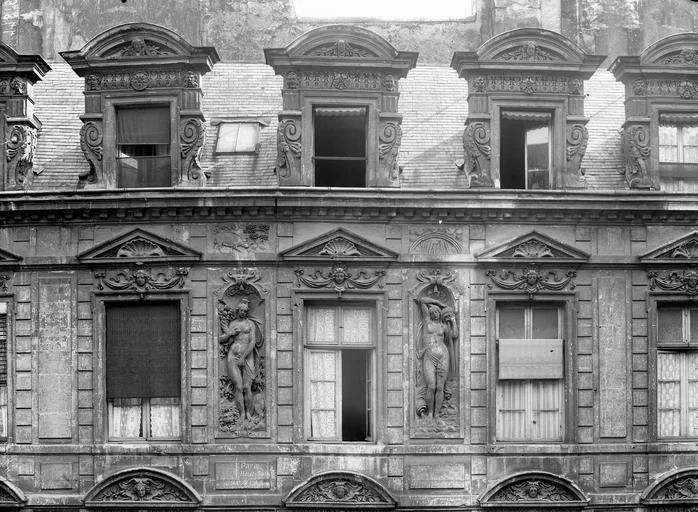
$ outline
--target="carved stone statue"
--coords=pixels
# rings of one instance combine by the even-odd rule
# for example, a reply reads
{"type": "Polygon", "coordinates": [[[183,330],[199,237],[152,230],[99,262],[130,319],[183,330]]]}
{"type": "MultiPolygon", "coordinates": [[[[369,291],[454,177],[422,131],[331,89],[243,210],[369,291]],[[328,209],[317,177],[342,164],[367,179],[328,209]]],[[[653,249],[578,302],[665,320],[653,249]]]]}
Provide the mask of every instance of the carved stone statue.
{"type": "Polygon", "coordinates": [[[421,369],[421,378],[418,383],[416,407],[418,416],[433,419],[437,424],[443,423],[440,417],[444,399],[449,399],[451,394],[447,386],[448,382],[454,379],[456,371],[456,362],[454,345],[459,335],[454,310],[436,299],[422,296],[418,299],[422,314],[422,325],[417,354],[421,369]]]}

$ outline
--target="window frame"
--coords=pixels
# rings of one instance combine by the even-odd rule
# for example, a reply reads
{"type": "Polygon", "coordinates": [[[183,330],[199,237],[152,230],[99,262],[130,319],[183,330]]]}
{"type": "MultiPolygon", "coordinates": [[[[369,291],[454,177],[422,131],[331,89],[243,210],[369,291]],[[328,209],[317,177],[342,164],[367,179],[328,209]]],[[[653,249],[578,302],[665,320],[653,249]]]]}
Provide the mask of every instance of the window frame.
{"type": "Polygon", "coordinates": [[[669,305],[682,308],[693,307],[698,308],[698,299],[687,295],[681,295],[670,292],[652,292],[648,297],[648,316],[649,328],[648,337],[649,341],[648,354],[648,372],[649,376],[648,391],[649,395],[648,399],[649,409],[648,419],[651,439],[657,442],[671,443],[678,442],[694,442],[698,441],[698,436],[684,436],[660,437],[658,421],[659,410],[658,397],[658,354],[660,350],[687,352],[692,349],[698,351],[698,343],[691,346],[673,344],[660,348],[658,337],[658,323],[660,305],[669,305]]]}
{"type": "Polygon", "coordinates": [[[149,291],[147,296],[142,299],[138,294],[104,290],[93,292],[92,302],[94,314],[93,320],[95,341],[93,381],[94,389],[93,396],[94,404],[93,409],[95,421],[95,442],[112,444],[129,443],[147,444],[152,443],[191,443],[190,409],[191,405],[191,363],[189,354],[191,345],[190,327],[191,321],[191,298],[189,292],[167,291],[149,291]],[[180,409],[180,436],[176,438],[126,438],[112,439],[109,435],[108,399],[106,395],[106,309],[108,304],[145,304],[149,302],[170,302],[178,304],[181,318],[180,333],[180,374],[181,382],[180,409]]]}
{"type": "Polygon", "coordinates": [[[488,443],[508,446],[537,444],[554,445],[565,444],[574,442],[576,420],[575,407],[577,403],[577,390],[574,384],[577,371],[576,362],[576,323],[577,315],[576,296],[573,292],[539,293],[530,299],[524,294],[493,290],[488,290],[486,302],[488,348],[487,352],[488,386],[488,443]],[[554,304],[560,308],[561,312],[563,348],[563,363],[562,422],[563,431],[561,439],[548,441],[526,440],[503,441],[497,439],[497,411],[498,355],[497,323],[498,317],[497,309],[499,304],[519,304],[532,305],[537,303],[554,304]]]}
{"type": "Polygon", "coordinates": [[[14,294],[8,293],[0,293],[0,302],[6,304],[7,342],[6,341],[7,359],[7,382],[6,386],[7,390],[7,413],[6,417],[7,427],[7,431],[6,436],[0,436],[0,443],[11,443],[15,442],[14,430],[15,422],[15,402],[14,398],[15,394],[14,378],[15,372],[15,360],[16,350],[14,322],[16,308],[14,294]]]}
{"type": "Polygon", "coordinates": [[[143,94],[142,96],[104,95],[104,128],[103,135],[104,139],[103,146],[104,177],[107,188],[125,190],[119,185],[117,177],[118,173],[117,122],[117,109],[122,108],[155,107],[168,106],[170,111],[170,155],[171,169],[170,184],[166,187],[146,187],[132,190],[167,188],[175,186],[178,182],[181,164],[179,134],[179,101],[177,97],[172,95],[153,95],[143,94]]]}
{"type": "Polygon", "coordinates": [[[660,190],[673,190],[668,187],[662,187],[662,180],[669,180],[682,181],[679,186],[683,186],[683,180],[686,178],[694,178],[695,186],[698,187],[698,162],[694,163],[676,162],[661,162],[659,159],[659,138],[660,116],[663,114],[690,114],[694,115],[698,114],[698,107],[673,103],[667,103],[659,101],[652,101],[650,104],[649,124],[650,142],[650,169],[656,169],[655,174],[651,176],[653,180],[656,180],[660,190]]]}
{"type": "Polygon", "coordinates": [[[214,119],[210,122],[211,126],[216,126],[216,133],[215,140],[213,144],[213,151],[215,155],[250,155],[259,154],[261,146],[261,132],[263,128],[267,127],[269,123],[264,122],[258,119],[254,118],[252,119],[214,119]],[[253,125],[255,128],[256,141],[253,149],[236,150],[228,151],[219,150],[218,146],[222,130],[225,125],[253,125]]]}
{"type": "MultiPolygon", "coordinates": [[[[294,424],[294,442],[314,444],[373,445],[382,443],[387,402],[381,399],[384,389],[384,372],[387,367],[385,347],[386,347],[386,324],[387,298],[385,292],[362,292],[344,291],[340,299],[337,294],[323,290],[292,291],[292,302],[294,306],[294,340],[294,368],[301,370],[295,372],[294,385],[296,399],[293,406],[294,424]],[[306,323],[308,303],[317,304],[356,305],[369,305],[373,312],[373,355],[372,360],[373,388],[372,393],[373,401],[371,405],[372,416],[371,421],[372,433],[370,441],[353,441],[313,439],[309,437],[309,409],[306,405],[308,397],[306,385],[307,345],[306,341],[307,331],[306,323]]],[[[338,343],[333,349],[341,350],[338,343]]],[[[330,345],[317,345],[321,349],[330,345]]]]}

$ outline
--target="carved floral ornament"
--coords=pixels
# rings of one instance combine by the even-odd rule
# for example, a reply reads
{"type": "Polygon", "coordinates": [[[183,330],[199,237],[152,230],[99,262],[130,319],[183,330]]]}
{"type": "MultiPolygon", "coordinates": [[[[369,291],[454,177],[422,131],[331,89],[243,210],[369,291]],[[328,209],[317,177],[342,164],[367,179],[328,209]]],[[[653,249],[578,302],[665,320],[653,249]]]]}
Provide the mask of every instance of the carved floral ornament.
{"type": "Polygon", "coordinates": [[[566,510],[582,508],[588,504],[589,500],[575,484],[564,478],[545,472],[528,472],[514,475],[503,480],[490,487],[478,500],[481,506],[491,508],[518,507],[525,509],[543,506],[553,506],[558,505],[566,510]]]}
{"type": "Polygon", "coordinates": [[[485,187],[491,187],[494,185],[490,173],[490,161],[492,152],[490,142],[490,132],[489,125],[481,121],[469,122],[464,131],[463,138],[463,144],[466,156],[466,164],[465,171],[470,181],[470,188],[485,187]]]}
{"type": "Polygon", "coordinates": [[[23,186],[33,166],[33,160],[37,142],[37,130],[29,126],[21,125],[12,125],[9,130],[10,135],[6,143],[6,160],[8,163],[8,174],[17,186],[23,186]]]}
{"type": "Polygon", "coordinates": [[[373,271],[373,276],[369,276],[369,271],[363,270],[354,271],[350,272],[346,264],[341,262],[336,262],[327,273],[317,270],[313,274],[307,275],[305,269],[295,269],[297,287],[305,286],[309,288],[330,288],[337,292],[340,298],[345,290],[361,289],[369,289],[376,285],[380,288],[383,288],[383,279],[386,273],[386,270],[377,270],[373,271]]]}
{"type": "Polygon", "coordinates": [[[625,161],[625,177],[631,189],[648,189],[652,187],[652,184],[648,174],[648,161],[650,156],[649,131],[645,125],[632,125],[625,128],[623,132],[623,150],[625,161]]]}
{"type": "Polygon", "coordinates": [[[280,177],[286,177],[298,175],[300,171],[301,143],[301,130],[300,121],[292,118],[280,119],[277,131],[277,145],[278,149],[277,164],[277,171],[280,177]]]}
{"type": "Polygon", "coordinates": [[[185,279],[188,274],[188,269],[183,267],[175,269],[170,269],[167,274],[163,273],[158,273],[154,275],[150,269],[146,269],[137,264],[137,268],[133,270],[125,270],[117,272],[114,275],[108,276],[106,271],[97,271],[94,275],[97,280],[97,288],[102,291],[106,288],[116,291],[129,291],[138,294],[142,300],[145,295],[153,291],[171,289],[176,287],[183,288],[185,283],[185,279]]]}
{"type": "Polygon", "coordinates": [[[202,119],[195,118],[181,119],[180,134],[180,151],[184,169],[186,171],[188,179],[193,181],[199,179],[202,171],[199,160],[200,155],[205,139],[205,133],[206,127],[202,119]]]}
{"type": "Polygon", "coordinates": [[[660,60],[660,64],[679,65],[683,65],[698,66],[698,53],[696,49],[691,47],[684,47],[678,52],[667,56],[660,60]]]}
{"type": "Polygon", "coordinates": [[[324,508],[349,508],[357,510],[392,509],[396,507],[396,501],[380,484],[372,479],[356,473],[335,471],[314,476],[292,490],[284,501],[285,506],[289,508],[311,509],[324,508]]]}
{"type": "Polygon", "coordinates": [[[682,292],[691,297],[698,295],[698,272],[694,270],[688,270],[680,273],[676,271],[666,272],[662,274],[656,271],[651,271],[647,274],[649,282],[649,290],[654,291],[658,288],[665,291],[682,292]]]}
{"type": "Polygon", "coordinates": [[[650,506],[650,510],[684,510],[691,512],[698,509],[698,469],[694,467],[675,470],[663,475],[642,493],[640,503],[646,506],[650,506]]]}
{"type": "Polygon", "coordinates": [[[566,272],[564,277],[559,278],[557,272],[552,271],[542,272],[535,266],[530,266],[529,268],[518,273],[513,271],[502,270],[499,274],[493,270],[486,271],[486,275],[490,278],[491,282],[488,286],[489,290],[496,286],[505,290],[518,290],[527,293],[531,300],[535,294],[541,291],[560,291],[565,289],[569,284],[569,289],[574,289],[575,285],[572,278],[576,277],[576,272],[571,270],[566,272]]]}
{"type": "Polygon", "coordinates": [[[375,55],[367,49],[354,44],[351,44],[345,40],[340,39],[335,42],[318,47],[311,51],[308,55],[331,57],[341,57],[358,58],[375,57],[375,55]]]}
{"type": "Polygon", "coordinates": [[[549,51],[542,48],[533,41],[526,41],[520,46],[516,47],[512,50],[506,51],[495,58],[494,60],[510,62],[552,62],[561,60],[558,56],[549,51]]]}
{"type": "Polygon", "coordinates": [[[382,168],[384,173],[388,175],[391,181],[398,180],[401,170],[398,164],[397,159],[401,143],[402,135],[402,131],[400,123],[395,121],[387,121],[381,123],[379,135],[379,164],[382,168]]]}

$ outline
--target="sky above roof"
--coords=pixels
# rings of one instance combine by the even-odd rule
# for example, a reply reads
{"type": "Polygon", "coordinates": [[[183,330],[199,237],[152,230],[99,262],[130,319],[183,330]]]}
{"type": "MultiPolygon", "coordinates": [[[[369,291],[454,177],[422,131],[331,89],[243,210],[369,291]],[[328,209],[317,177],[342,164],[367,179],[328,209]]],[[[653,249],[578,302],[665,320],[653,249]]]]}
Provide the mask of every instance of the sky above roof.
{"type": "Polygon", "coordinates": [[[301,18],[337,19],[350,18],[367,18],[383,20],[408,21],[435,21],[463,19],[473,14],[473,0],[431,0],[427,2],[414,0],[353,0],[349,2],[336,0],[292,0],[296,15],[301,18]]]}

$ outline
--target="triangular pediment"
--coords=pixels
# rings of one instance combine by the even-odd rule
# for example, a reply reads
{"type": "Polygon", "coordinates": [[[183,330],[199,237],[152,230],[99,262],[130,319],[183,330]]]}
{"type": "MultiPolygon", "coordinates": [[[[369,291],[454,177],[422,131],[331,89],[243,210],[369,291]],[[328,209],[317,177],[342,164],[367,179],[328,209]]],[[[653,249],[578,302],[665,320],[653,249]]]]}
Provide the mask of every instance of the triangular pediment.
{"type": "Polygon", "coordinates": [[[398,257],[397,253],[385,247],[380,246],[356,234],[342,228],[338,228],[334,230],[295,246],[280,253],[283,259],[291,261],[309,261],[338,259],[344,261],[371,261],[394,260],[398,257]]]}
{"type": "Polygon", "coordinates": [[[353,472],[333,471],[314,476],[305,482],[294,488],[289,494],[284,503],[287,508],[314,509],[353,509],[360,510],[393,509],[398,505],[395,500],[384,487],[371,478],[353,472]]]}
{"type": "Polygon", "coordinates": [[[533,509],[537,510],[541,507],[554,507],[558,510],[580,509],[588,504],[589,500],[577,485],[565,478],[547,472],[537,471],[527,471],[507,477],[488,488],[477,500],[482,507],[506,509],[516,508],[521,510],[526,509],[533,509]]]}
{"type": "Polygon", "coordinates": [[[663,245],[641,256],[640,261],[644,263],[665,264],[672,264],[689,262],[698,263],[698,231],[694,231],[688,234],[663,245]]]}
{"type": "Polygon", "coordinates": [[[100,263],[98,264],[133,262],[162,262],[195,261],[201,258],[201,253],[183,245],[141,229],[135,229],[114,239],[109,240],[77,255],[78,260],[84,263],[100,263]]]}
{"type": "Polygon", "coordinates": [[[0,509],[13,508],[21,507],[27,503],[27,499],[23,492],[19,488],[0,475],[0,509]]]}
{"type": "Polygon", "coordinates": [[[486,250],[477,255],[477,260],[483,262],[522,262],[558,263],[584,261],[589,258],[589,254],[574,247],[564,244],[538,232],[534,231],[486,250]]]}
{"type": "Polygon", "coordinates": [[[199,506],[202,500],[200,495],[189,485],[177,476],[163,470],[148,468],[135,468],[118,472],[108,477],[94,486],[87,494],[84,501],[86,508],[132,508],[147,509],[153,507],[165,509],[195,508],[199,506]]]}
{"type": "Polygon", "coordinates": [[[0,267],[6,267],[15,265],[21,262],[23,258],[20,256],[0,248],[0,267]]]}

